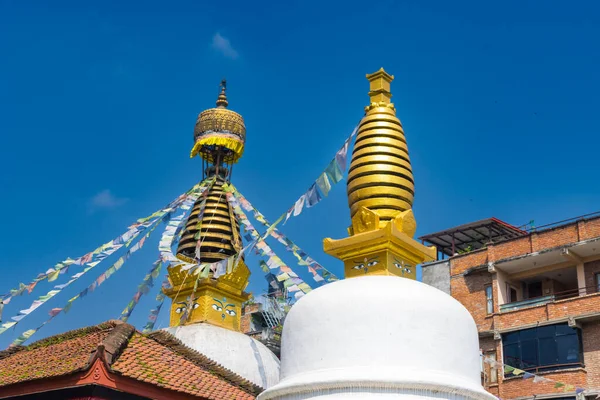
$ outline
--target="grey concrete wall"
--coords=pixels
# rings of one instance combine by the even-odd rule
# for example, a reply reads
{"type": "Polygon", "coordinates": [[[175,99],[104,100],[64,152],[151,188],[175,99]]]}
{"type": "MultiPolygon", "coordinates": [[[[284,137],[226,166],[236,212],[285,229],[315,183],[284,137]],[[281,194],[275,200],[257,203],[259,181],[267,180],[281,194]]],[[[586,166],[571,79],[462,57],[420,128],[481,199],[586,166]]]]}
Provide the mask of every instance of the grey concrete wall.
{"type": "Polygon", "coordinates": [[[422,265],[422,281],[450,295],[450,269],[449,260],[442,260],[434,262],[425,264],[422,265]]]}

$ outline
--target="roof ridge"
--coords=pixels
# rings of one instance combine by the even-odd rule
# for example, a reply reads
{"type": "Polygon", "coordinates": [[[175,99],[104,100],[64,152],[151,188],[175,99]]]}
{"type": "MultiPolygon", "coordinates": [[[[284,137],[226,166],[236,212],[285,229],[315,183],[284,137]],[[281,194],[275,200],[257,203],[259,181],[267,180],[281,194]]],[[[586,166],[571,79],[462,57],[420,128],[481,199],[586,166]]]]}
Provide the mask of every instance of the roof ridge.
{"type": "Polygon", "coordinates": [[[91,354],[88,365],[92,365],[93,361],[97,358],[101,358],[109,368],[119,357],[128,344],[130,339],[136,331],[135,327],[120,320],[112,320],[108,323],[114,323],[115,325],[111,332],[98,345],[95,351],[91,354]]]}
{"type": "Polygon", "coordinates": [[[73,339],[90,334],[91,333],[100,332],[109,329],[114,329],[118,324],[123,323],[120,321],[110,320],[99,324],[76,329],[52,336],[41,339],[26,346],[20,345],[10,347],[4,350],[0,351],[0,360],[10,356],[18,352],[28,350],[33,350],[39,348],[45,347],[62,342],[63,341],[73,339]]]}
{"type": "Polygon", "coordinates": [[[264,389],[223,366],[205,355],[189,347],[176,337],[168,332],[162,331],[156,331],[143,335],[168,348],[187,359],[193,363],[205,369],[210,373],[215,374],[229,383],[253,395],[258,396],[264,389]]]}

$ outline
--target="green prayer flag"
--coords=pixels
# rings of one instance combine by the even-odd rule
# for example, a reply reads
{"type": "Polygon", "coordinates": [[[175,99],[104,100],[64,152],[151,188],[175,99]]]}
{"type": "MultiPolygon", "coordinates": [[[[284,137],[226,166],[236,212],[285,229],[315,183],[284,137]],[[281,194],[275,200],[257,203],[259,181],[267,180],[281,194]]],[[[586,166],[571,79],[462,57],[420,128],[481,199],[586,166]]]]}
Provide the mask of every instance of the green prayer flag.
{"type": "Polygon", "coordinates": [[[342,172],[338,164],[335,159],[333,159],[328,166],[325,171],[325,172],[329,178],[334,184],[339,182],[343,177],[342,172]]]}
{"type": "Polygon", "coordinates": [[[60,270],[56,270],[55,272],[49,274],[48,277],[48,282],[52,282],[56,280],[58,277],[60,273],[60,270]]]}
{"type": "Polygon", "coordinates": [[[299,284],[298,283],[298,287],[305,293],[311,290],[310,286],[306,283],[304,282],[299,284]]]}
{"type": "Polygon", "coordinates": [[[331,189],[331,185],[328,178],[326,173],[324,171],[315,182],[323,194],[324,196],[328,196],[328,194],[331,189]]]}
{"type": "Polygon", "coordinates": [[[263,272],[268,273],[270,272],[268,265],[263,261],[261,260],[259,264],[260,264],[260,266],[263,271],[263,272]]]}
{"type": "Polygon", "coordinates": [[[284,281],[290,278],[290,277],[287,273],[283,273],[279,275],[276,276],[277,280],[281,282],[282,281],[284,281]]]}
{"type": "Polygon", "coordinates": [[[200,275],[201,278],[207,278],[209,276],[210,270],[210,265],[206,265],[202,271],[200,275]]]}

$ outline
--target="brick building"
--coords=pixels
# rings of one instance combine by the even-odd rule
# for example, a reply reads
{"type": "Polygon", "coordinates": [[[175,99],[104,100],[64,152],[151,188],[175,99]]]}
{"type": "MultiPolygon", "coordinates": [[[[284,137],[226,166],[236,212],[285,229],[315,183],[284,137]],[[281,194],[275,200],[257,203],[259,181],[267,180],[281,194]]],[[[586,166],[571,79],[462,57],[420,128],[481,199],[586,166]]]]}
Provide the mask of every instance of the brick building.
{"type": "MultiPolygon", "coordinates": [[[[600,217],[596,215],[567,221],[526,232],[495,219],[480,221],[421,237],[423,241],[436,246],[442,257],[437,261],[423,266],[423,281],[449,293],[470,311],[478,327],[481,349],[485,356],[537,375],[585,389],[583,396],[594,399],[600,391],[600,217]]],[[[511,376],[486,364],[482,368],[482,379],[486,390],[503,399],[549,398],[576,399],[576,392],[554,387],[553,383],[535,383],[533,379],[511,376]]]]}

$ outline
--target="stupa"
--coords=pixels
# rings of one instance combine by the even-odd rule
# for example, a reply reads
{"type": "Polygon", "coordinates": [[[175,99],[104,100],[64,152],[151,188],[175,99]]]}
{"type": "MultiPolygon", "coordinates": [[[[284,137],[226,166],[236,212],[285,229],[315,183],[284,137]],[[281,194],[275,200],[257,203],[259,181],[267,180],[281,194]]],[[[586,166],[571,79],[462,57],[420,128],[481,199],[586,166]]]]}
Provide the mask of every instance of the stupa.
{"type": "Polygon", "coordinates": [[[259,395],[260,400],[281,399],[471,399],[490,400],[495,398],[482,388],[480,378],[480,363],[477,329],[468,311],[457,301],[437,289],[416,281],[416,264],[435,259],[435,249],[424,246],[413,239],[417,224],[412,211],[414,183],[405,135],[391,99],[390,84],[394,78],[382,69],[368,76],[371,101],[359,126],[347,183],[352,224],[348,231],[350,236],[340,240],[324,239],[324,251],[344,261],[346,279],[323,286],[307,294],[293,306],[285,321],[282,336],[280,382],[259,395]]]}
{"type": "MultiPolygon", "coordinates": [[[[260,387],[266,388],[278,382],[279,360],[267,347],[257,340],[242,333],[240,327],[242,303],[250,299],[250,294],[243,291],[249,283],[250,271],[241,258],[232,273],[216,276],[213,271],[205,276],[193,274],[177,265],[168,269],[171,288],[166,293],[172,300],[169,332],[185,344],[260,387]]],[[[199,198],[193,207],[180,240],[176,256],[183,261],[191,263],[210,263],[226,259],[242,250],[239,224],[224,192],[223,186],[230,181],[232,168],[243,154],[246,134],[245,124],[241,115],[227,108],[226,83],[224,80],[215,107],[199,113],[194,132],[194,145],[191,156],[199,155],[203,161],[203,172],[206,178],[215,180],[205,196],[199,198]]]]}

